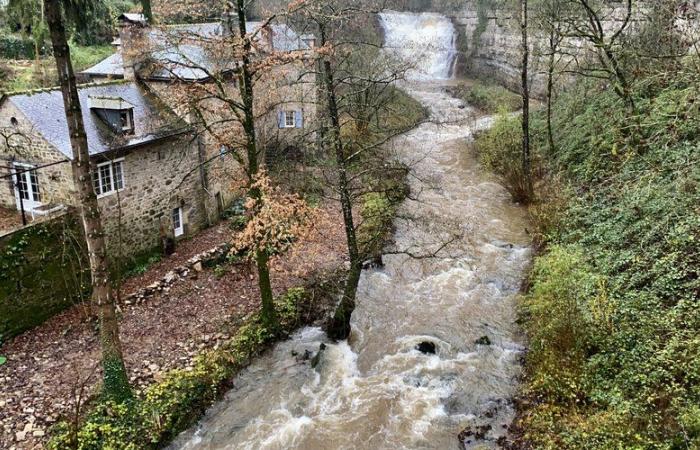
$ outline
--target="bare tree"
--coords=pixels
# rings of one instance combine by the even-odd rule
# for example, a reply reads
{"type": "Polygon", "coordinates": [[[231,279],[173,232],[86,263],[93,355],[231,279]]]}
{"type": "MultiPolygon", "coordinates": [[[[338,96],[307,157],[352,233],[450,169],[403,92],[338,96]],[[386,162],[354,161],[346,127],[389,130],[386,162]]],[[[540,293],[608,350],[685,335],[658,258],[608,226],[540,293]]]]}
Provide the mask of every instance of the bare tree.
{"type": "Polygon", "coordinates": [[[528,73],[529,63],[528,22],[528,0],[520,0],[520,17],[522,56],[521,76],[522,112],[522,159],[523,175],[525,178],[527,197],[531,201],[533,193],[533,187],[531,161],[530,136],[530,125],[529,106],[530,100],[529,77],[528,73]]]}
{"type": "Polygon", "coordinates": [[[63,9],[75,11],[89,7],[89,3],[84,3],[77,0],[46,0],[44,4],[45,14],[50,33],[64,103],[64,107],[73,154],[71,164],[74,183],[78,192],[81,215],[89,255],[92,278],[93,301],[100,323],[100,339],[102,351],[103,393],[106,398],[120,401],[128,398],[132,395],[123,359],[115,301],[112,289],[106,243],[97,200],[92,181],[92,169],[75,76],[73,71],[64,23],[63,9]]]}
{"type": "MultiPolygon", "coordinates": [[[[190,31],[165,28],[156,31],[162,41],[152,48],[153,42],[145,42],[131,52],[143,54],[163,52],[166,47],[165,56],[150,60],[150,70],[165,70],[173,82],[160,94],[183,115],[187,116],[197,135],[212,157],[201,161],[204,166],[213,159],[232,158],[242,170],[246,193],[252,200],[250,213],[255,214],[265,202],[258,183],[266,165],[264,159],[266,147],[273,144],[267,125],[272,122],[277,126],[278,121],[271,119],[276,111],[287,101],[279,91],[285,91],[280,86],[288,74],[284,67],[293,64],[303,64],[304,53],[300,51],[276,52],[272,41],[274,15],[249,30],[247,13],[253,2],[239,0],[227,3],[224,15],[223,33],[215,35],[198,34],[190,31]],[[202,78],[194,80],[182,75],[183,72],[204,74],[202,78]],[[187,50],[196,47],[206,57],[196,58],[187,50]]],[[[277,253],[272,247],[254,246],[254,254],[250,255],[256,266],[262,306],[261,318],[272,330],[277,327],[269,265],[270,259],[277,253]]],[[[228,184],[234,184],[239,173],[232,173],[228,184]]]]}
{"type": "Polygon", "coordinates": [[[633,0],[625,0],[623,8],[619,9],[607,2],[592,0],[568,0],[563,20],[566,24],[566,32],[565,37],[578,40],[589,46],[594,53],[597,64],[591,66],[591,61],[584,61],[584,65],[579,65],[579,74],[597,78],[604,78],[609,80],[615,92],[624,102],[630,114],[637,114],[637,109],[632,93],[632,87],[630,77],[623,67],[620,55],[622,38],[632,22],[633,10],[633,0]],[[616,17],[621,14],[621,18],[616,17]]]}
{"type": "Polygon", "coordinates": [[[544,0],[537,4],[537,17],[540,29],[547,34],[547,50],[545,55],[547,58],[547,64],[546,73],[547,77],[546,90],[546,119],[548,146],[550,154],[554,154],[555,150],[555,145],[553,127],[553,104],[555,96],[556,79],[562,60],[561,48],[563,43],[565,31],[563,22],[562,22],[564,6],[559,0],[544,0]]]}
{"type": "Polygon", "coordinates": [[[341,208],[350,265],[341,299],[328,328],[329,336],[338,339],[346,338],[350,332],[350,319],[364,262],[373,255],[381,244],[378,236],[363,239],[358,235],[364,223],[356,217],[356,202],[369,193],[385,193],[393,187],[373,184],[370,179],[402,178],[409,170],[393,158],[387,157],[384,146],[391,138],[404,131],[404,126],[393,129],[384,122],[392,115],[391,104],[394,91],[393,83],[402,78],[408,66],[391,61],[377,50],[381,44],[363,36],[361,30],[371,24],[372,17],[383,7],[379,4],[357,5],[339,1],[318,0],[307,2],[301,13],[310,29],[317,34],[319,41],[317,74],[320,88],[320,134],[324,137],[321,141],[324,153],[331,158],[333,175],[328,178],[341,208]],[[382,133],[373,133],[371,129],[381,122],[382,133]]]}

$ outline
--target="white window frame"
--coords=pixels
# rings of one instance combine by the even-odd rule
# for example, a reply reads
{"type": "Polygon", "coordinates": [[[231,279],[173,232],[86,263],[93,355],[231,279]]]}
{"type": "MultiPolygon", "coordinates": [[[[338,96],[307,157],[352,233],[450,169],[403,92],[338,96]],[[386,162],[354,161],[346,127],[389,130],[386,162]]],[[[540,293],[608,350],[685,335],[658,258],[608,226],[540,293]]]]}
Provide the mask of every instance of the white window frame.
{"type": "Polygon", "coordinates": [[[95,173],[93,171],[93,190],[94,188],[98,199],[123,191],[126,188],[124,165],[125,158],[119,158],[117,159],[97,164],[95,173]],[[105,166],[109,167],[110,186],[110,190],[102,192],[97,192],[95,184],[95,176],[97,179],[97,186],[102,190],[103,181],[100,169],[105,166]],[[120,164],[121,168],[121,188],[116,188],[115,172],[114,167],[115,164],[120,164]]]}
{"type": "Polygon", "coordinates": [[[297,119],[296,115],[296,111],[291,110],[287,110],[285,111],[284,112],[284,128],[296,128],[296,123],[297,119]],[[289,120],[291,116],[292,123],[290,125],[289,120]]]}
{"type": "Polygon", "coordinates": [[[184,235],[184,225],[183,208],[180,206],[172,209],[171,214],[171,218],[173,221],[173,229],[174,237],[176,238],[184,235]],[[179,226],[176,226],[175,218],[177,213],[177,222],[179,222],[179,226]]]}
{"type": "Polygon", "coordinates": [[[17,209],[20,210],[20,202],[21,190],[18,184],[20,183],[20,177],[27,188],[26,193],[30,198],[26,199],[22,199],[21,203],[24,205],[25,210],[31,211],[35,208],[42,206],[42,198],[41,189],[39,181],[39,176],[35,165],[31,164],[14,162],[12,172],[13,176],[12,180],[14,185],[13,189],[15,196],[17,209]],[[34,183],[32,183],[32,175],[35,179],[36,183],[36,191],[34,183]],[[38,196],[38,200],[34,198],[38,196]]]}

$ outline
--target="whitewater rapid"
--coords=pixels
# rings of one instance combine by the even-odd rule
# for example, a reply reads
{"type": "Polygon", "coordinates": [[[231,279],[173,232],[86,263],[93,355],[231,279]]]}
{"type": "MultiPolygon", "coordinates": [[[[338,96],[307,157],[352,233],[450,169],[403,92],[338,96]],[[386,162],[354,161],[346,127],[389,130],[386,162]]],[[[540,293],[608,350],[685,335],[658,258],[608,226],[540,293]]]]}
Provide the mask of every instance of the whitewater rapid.
{"type": "MultiPolygon", "coordinates": [[[[512,203],[509,195],[494,177],[484,172],[467,148],[474,131],[490,126],[490,118],[480,118],[460,101],[451,97],[437,80],[449,76],[448,64],[417,59],[415,65],[421,72],[404,88],[430,110],[431,120],[392,141],[391,147],[399,158],[411,167],[410,185],[412,196],[400,206],[391,253],[384,256],[384,268],[362,272],[350,340],[332,344],[319,328],[305,328],[254,362],[233,381],[234,387],[223,400],[210,409],[198,426],[178,437],[172,449],[268,449],[332,450],[461,449],[457,436],[466,429],[482,433],[481,439],[466,437],[465,448],[497,448],[496,440],[505,435],[515,413],[510,400],[515,392],[523,347],[516,321],[516,297],[531,255],[525,210],[512,203]],[[298,356],[317,352],[322,342],[327,346],[316,369],[298,356]],[[423,341],[435,344],[436,354],[425,354],[415,348],[423,341]],[[414,258],[433,253],[445,243],[450,242],[434,257],[414,258]]],[[[445,27],[440,33],[431,28],[425,34],[447,43],[451,22],[436,15],[413,15],[384,13],[387,45],[414,38],[414,26],[445,27]]]]}

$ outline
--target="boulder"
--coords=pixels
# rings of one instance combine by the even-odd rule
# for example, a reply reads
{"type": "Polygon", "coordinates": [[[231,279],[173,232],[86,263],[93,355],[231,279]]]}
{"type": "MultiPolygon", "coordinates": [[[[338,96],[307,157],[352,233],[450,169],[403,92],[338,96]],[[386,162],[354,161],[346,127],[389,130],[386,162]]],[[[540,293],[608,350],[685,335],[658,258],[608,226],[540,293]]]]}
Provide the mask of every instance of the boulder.
{"type": "Polygon", "coordinates": [[[483,336],[481,337],[475,341],[475,344],[480,345],[491,345],[491,342],[489,337],[487,336],[483,336]]]}
{"type": "Polygon", "coordinates": [[[423,341],[416,346],[416,350],[417,350],[425,354],[436,354],[436,347],[435,343],[428,341],[423,341]]]}

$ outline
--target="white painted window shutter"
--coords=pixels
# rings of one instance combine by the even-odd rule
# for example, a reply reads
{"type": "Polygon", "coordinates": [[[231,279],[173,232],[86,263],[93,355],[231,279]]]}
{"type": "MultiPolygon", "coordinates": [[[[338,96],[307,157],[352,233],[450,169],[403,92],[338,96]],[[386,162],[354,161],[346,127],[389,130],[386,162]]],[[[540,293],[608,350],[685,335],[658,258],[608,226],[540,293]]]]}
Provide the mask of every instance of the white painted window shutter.
{"type": "Polygon", "coordinates": [[[295,128],[303,128],[303,112],[302,110],[299,110],[295,111],[295,128]]]}

